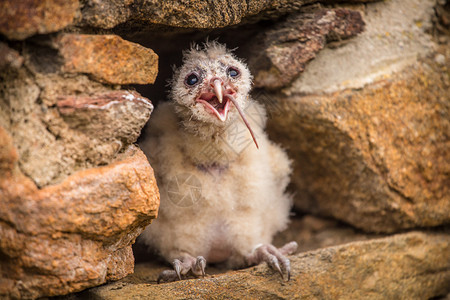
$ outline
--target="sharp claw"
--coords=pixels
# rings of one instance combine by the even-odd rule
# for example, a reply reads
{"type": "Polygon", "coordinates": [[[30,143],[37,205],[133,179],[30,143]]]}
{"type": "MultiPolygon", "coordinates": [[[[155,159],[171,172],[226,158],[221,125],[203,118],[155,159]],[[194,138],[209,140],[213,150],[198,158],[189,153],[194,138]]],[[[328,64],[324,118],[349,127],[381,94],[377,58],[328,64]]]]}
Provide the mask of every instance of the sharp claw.
{"type": "Polygon", "coordinates": [[[287,244],[281,248],[277,248],[270,244],[259,245],[255,248],[251,254],[246,257],[247,263],[252,264],[257,264],[265,262],[272,268],[277,270],[283,280],[285,279],[284,273],[288,279],[285,281],[290,281],[291,275],[291,267],[290,260],[284,256],[290,254],[296,250],[298,246],[296,242],[292,242],[287,244]]]}
{"type": "Polygon", "coordinates": [[[181,279],[181,261],[177,259],[176,258],[173,262],[173,266],[178,278],[179,278],[180,281],[181,279]]]}
{"type": "Polygon", "coordinates": [[[278,260],[274,255],[270,260],[270,265],[278,271],[282,278],[283,278],[283,273],[280,267],[278,260]]]}
{"type": "Polygon", "coordinates": [[[206,262],[205,258],[202,257],[202,256],[198,256],[200,257],[197,257],[196,267],[198,270],[199,268],[201,272],[203,277],[205,277],[206,273],[205,275],[206,262]]]}
{"type": "Polygon", "coordinates": [[[286,270],[287,276],[287,281],[291,280],[290,279],[291,274],[290,271],[291,271],[290,268],[290,262],[287,258],[284,263],[284,269],[286,270]]]}

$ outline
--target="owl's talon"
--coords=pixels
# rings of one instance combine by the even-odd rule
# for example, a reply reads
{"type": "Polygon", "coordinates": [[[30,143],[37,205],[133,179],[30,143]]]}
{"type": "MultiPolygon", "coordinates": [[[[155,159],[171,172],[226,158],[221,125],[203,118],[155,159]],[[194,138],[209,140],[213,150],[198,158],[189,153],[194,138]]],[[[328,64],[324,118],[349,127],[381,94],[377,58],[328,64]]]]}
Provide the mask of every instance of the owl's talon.
{"type": "Polygon", "coordinates": [[[186,256],[180,259],[174,259],[173,264],[173,270],[166,270],[160,273],[156,282],[159,283],[162,281],[168,282],[185,279],[188,273],[192,273],[196,277],[200,276],[205,277],[206,259],[200,255],[196,259],[191,256],[186,256]]]}
{"type": "Polygon", "coordinates": [[[177,259],[176,258],[173,262],[173,267],[179,280],[181,280],[181,261],[177,259]]]}
{"type": "Polygon", "coordinates": [[[198,256],[196,262],[195,267],[196,271],[200,270],[202,277],[205,277],[206,273],[205,274],[206,263],[206,259],[204,257],[200,256],[198,256]]]}
{"type": "Polygon", "coordinates": [[[265,261],[269,266],[278,271],[278,272],[284,280],[284,271],[287,276],[287,281],[289,281],[291,276],[290,261],[284,256],[291,254],[296,251],[297,247],[297,242],[291,242],[278,249],[270,244],[262,245],[256,248],[252,253],[247,256],[247,262],[251,265],[255,264],[259,264],[265,261]]]}

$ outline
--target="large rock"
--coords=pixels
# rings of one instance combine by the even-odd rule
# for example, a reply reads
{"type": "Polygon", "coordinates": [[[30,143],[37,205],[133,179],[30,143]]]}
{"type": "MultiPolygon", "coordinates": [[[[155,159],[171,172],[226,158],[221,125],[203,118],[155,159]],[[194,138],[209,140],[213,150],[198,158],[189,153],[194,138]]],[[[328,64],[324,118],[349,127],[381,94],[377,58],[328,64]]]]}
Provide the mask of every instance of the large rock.
{"type": "Polygon", "coordinates": [[[421,8],[420,13],[412,9],[404,9],[403,19],[392,20],[392,13],[404,6],[401,1],[372,4],[366,13],[367,31],[340,48],[323,50],[307,67],[304,73],[290,86],[275,94],[260,94],[268,101],[271,114],[269,129],[273,138],[285,146],[294,162],[293,188],[296,192],[295,206],[302,210],[335,217],[365,230],[379,232],[393,232],[407,228],[448,224],[450,220],[450,187],[449,180],[450,158],[448,133],[450,129],[449,107],[450,79],[448,75],[450,67],[450,54],[443,47],[441,53],[433,54],[430,39],[423,30],[428,29],[432,1],[415,1],[415,6],[421,8]],[[417,56],[430,54],[432,58],[418,61],[417,56]],[[402,25],[395,27],[392,22],[402,25]],[[350,87],[360,89],[343,89],[350,87]]]}
{"type": "Polygon", "coordinates": [[[2,0],[0,3],[0,33],[11,39],[24,39],[36,34],[44,34],[54,32],[62,29],[69,25],[73,24],[79,11],[80,4],[78,0],[48,0],[44,1],[38,0],[23,0],[19,1],[9,0],[2,0]]]}
{"type": "Polygon", "coordinates": [[[251,53],[249,61],[249,66],[254,74],[254,87],[263,87],[269,89],[276,89],[287,85],[303,71],[307,63],[315,57],[316,53],[323,49],[327,41],[339,41],[354,36],[363,31],[364,25],[361,14],[357,11],[339,8],[340,9],[318,9],[313,11],[307,10],[303,12],[289,16],[287,20],[279,23],[273,28],[263,32],[254,38],[255,43],[250,43],[251,47],[251,53]]]}
{"type": "Polygon", "coordinates": [[[145,155],[134,144],[153,109],[152,102],[135,91],[121,90],[119,85],[111,86],[112,83],[149,83],[154,80],[157,70],[157,57],[153,51],[115,36],[94,36],[67,34],[37,37],[23,42],[19,53],[6,43],[0,44],[0,52],[6,55],[0,59],[0,191],[0,298],[33,298],[65,294],[122,278],[134,271],[134,259],[131,246],[142,231],[157,215],[159,204],[159,194],[154,175],[145,155]],[[113,58],[120,56],[126,59],[117,63],[113,58]],[[94,51],[83,52],[83,47],[94,51]]]}
{"type": "Polygon", "coordinates": [[[124,281],[92,289],[80,295],[80,299],[134,299],[141,298],[164,299],[184,299],[188,298],[209,299],[240,299],[244,298],[261,299],[269,298],[284,299],[427,299],[449,293],[450,269],[450,235],[443,233],[411,232],[381,239],[352,243],[299,254],[291,256],[292,276],[290,282],[283,282],[278,273],[263,264],[252,268],[210,276],[204,279],[195,279],[157,285],[155,281],[157,274],[141,283],[132,283],[124,281]]]}
{"type": "MultiPolygon", "coordinates": [[[[140,22],[140,30],[145,29],[145,25],[164,25],[172,27],[212,29],[233,25],[250,20],[254,21],[266,18],[275,18],[287,13],[295,11],[301,7],[310,3],[319,2],[314,0],[281,0],[259,1],[227,0],[216,1],[212,2],[204,0],[200,0],[188,2],[179,1],[177,2],[170,2],[153,0],[151,1],[109,1],[89,0],[82,9],[82,17],[81,24],[85,24],[91,26],[100,28],[109,29],[124,23],[133,28],[135,23],[140,22]]],[[[354,0],[350,2],[370,2],[374,0],[364,0],[362,1],[354,0]]],[[[331,0],[327,2],[333,3],[342,2],[331,0]]]]}
{"type": "MultiPolygon", "coordinates": [[[[69,1],[57,0],[46,1],[32,0],[19,1],[5,0],[0,3],[0,33],[11,39],[24,39],[36,34],[44,34],[54,32],[69,27],[68,30],[78,31],[78,28],[110,29],[118,28],[124,32],[147,31],[162,25],[167,27],[214,29],[250,21],[279,17],[289,12],[297,11],[301,7],[319,1],[315,0],[282,0],[260,1],[227,0],[215,1],[198,0],[193,2],[173,1],[165,1],[119,0],[115,1],[95,0],[83,1],[73,0],[69,1]]],[[[350,0],[350,2],[370,2],[375,0],[350,0]]],[[[337,0],[328,0],[329,3],[344,2],[337,0]]]]}
{"type": "Polygon", "coordinates": [[[125,41],[118,37],[79,35],[72,34],[60,36],[55,40],[43,38],[34,43],[26,44],[25,67],[6,67],[0,75],[2,82],[0,89],[3,100],[0,104],[0,125],[10,132],[20,156],[20,167],[39,187],[57,183],[77,170],[107,164],[120,152],[136,140],[153,110],[153,105],[149,100],[135,92],[115,90],[80,73],[92,74],[94,78],[111,83],[150,83],[154,81],[157,71],[157,57],[152,50],[130,42],[125,41]],[[53,48],[49,44],[58,49],[63,55],[62,61],[58,60],[53,48]],[[96,49],[92,53],[85,52],[81,48],[96,49]],[[121,57],[125,59],[116,62],[115,57],[121,57]],[[90,41],[93,47],[87,47],[90,41]],[[112,43],[101,43],[105,41],[112,43]]]}
{"type": "Polygon", "coordinates": [[[138,44],[127,41],[115,35],[96,35],[74,34],[63,34],[54,41],[59,52],[63,58],[63,62],[62,71],[70,73],[84,73],[89,74],[99,81],[112,84],[151,84],[155,81],[158,70],[158,57],[153,51],[138,44]]]}
{"type": "Polygon", "coordinates": [[[0,127],[0,224],[0,296],[8,298],[33,298],[63,294],[76,291],[108,281],[121,278],[133,272],[134,262],[131,246],[135,239],[157,214],[159,203],[159,196],[153,172],[144,154],[132,145],[110,165],[78,172],[67,178],[60,184],[39,189],[32,181],[21,173],[17,165],[18,156],[6,131],[0,127]]]}

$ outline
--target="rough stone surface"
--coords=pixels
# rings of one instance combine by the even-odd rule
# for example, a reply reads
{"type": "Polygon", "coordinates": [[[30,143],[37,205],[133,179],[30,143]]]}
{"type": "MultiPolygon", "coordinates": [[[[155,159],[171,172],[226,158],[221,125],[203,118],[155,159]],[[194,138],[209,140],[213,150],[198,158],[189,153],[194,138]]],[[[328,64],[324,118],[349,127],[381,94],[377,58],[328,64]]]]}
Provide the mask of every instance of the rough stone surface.
{"type": "Polygon", "coordinates": [[[263,264],[252,268],[215,275],[210,275],[203,279],[196,279],[158,285],[154,282],[156,278],[142,278],[144,282],[132,283],[125,280],[89,290],[79,295],[80,299],[134,299],[141,298],[164,299],[184,299],[188,298],[199,299],[240,299],[244,298],[261,299],[411,299],[427,299],[448,293],[450,276],[450,235],[443,233],[412,232],[364,242],[357,242],[298,254],[291,257],[292,276],[289,282],[280,281],[279,274],[263,264]]]}
{"type": "Polygon", "coordinates": [[[290,16],[287,20],[276,25],[276,27],[264,32],[254,38],[255,42],[251,43],[252,55],[250,54],[249,65],[253,72],[254,78],[254,86],[270,89],[276,89],[287,85],[303,71],[307,63],[315,57],[316,53],[323,49],[327,41],[335,41],[348,38],[362,32],[364,25],[360,12],[341,8],[337,9],[320,9],[310,12],[304,12],[290,16]]]}
{"type": "Polygon", "coordinates": [[[137,128],[142,128],[147,121],[152,110],[153,106],[151,102],[136,92],[122,91],[112,91],[105,93],[99,93],[92,96],[62,96],[58,98],[57,107],[63,118],[70,128],[80,131],[89,136],[101,140],[113,140],[120,136],[120,141],[124,144],[130,144],[136,141],[139,136],[140,132],[137,128]]]}
{"type": "Polygon", "coordinates": [[[277,111],[273,112],[270,127],[273,138],[287,147],[294,164],[293,188],[297,192],[294,205],[302,210],[332,216],[365,230],[379,232],[391,232],[418,226],[435,226],[450,223],[450,180],[449,176],[450,166],[450,141],[448,137],[450,130],[450,108],[449,104],[450,80],[448,75],[450,56],[445,65],[439,65],[430,60],[426,63],[412,67],[390,78],[359,91],[348,90],[328,95],[311,95],[273,96],[277,101],[277,111]]]}
{"type": "MultiPolygon", "coordinates": [[[[411,227],[445,225],[433,232],[415,232],[369,241],[379,235],[367,234],[336,221],[307,216],[292,223],[289,231],[280,234],[273,242],[278,245],[296,239],[304,251],[360,240],[370,240],[298,254],[292,258],[293,278],[287,284],[265,265],[223,274],[224,269],[208,267],[208,278],[159,285],[155,284],[158,272],[171,266],[153,261],[137,264],[134,274],[116,283],[69,296],[69,299],[186,298],[251,298],[428,299],[449,293],[449,232],[449,178],[449,58],[448,37],[441,36],[442,49],[437,52],[430,33],[448,34],[449,1],[419,0],[404,1],[394,0],[346,6],[360,11],[366,25],[362,34],[344,41],[339,40],[359,32],[361,23],[354,12],[340,17],[336,12],[350,12],[344,9],[322,10],[325,14],[283,16],[287,13],[302,11],[315,0],[244,1],[240,0],[173,2],[132,0],[34,1],[7,1],[0,1],[0,208],[0,298],[31,298],[69,293],[121,278],[132,271],[134,263],[130,245],[156,214],[158,194],[151,169],[142,153],[130,144],[134,142],[152,110],[149,100],[132,91],[121,90],[120,84],[149,83],[155,80],[158,57],[151,51],[117,36],[92,34],[116,33],[150,47],[166,59],[165,72],[192,40],[203,41],[205,36],[221,36],[232,47],[239,46],[239,56],[257,59],[243,50],[246,43],[254,46],[256,33],[265,38],[268,52],[258,48],[279,71],[277,79],[264,86],[279,92],[256,91],[269,103],[271,137],[285,145],[296,165],[292,188],[297,209],[336,218],[368,231],[392,232],[411,227]],[[302,52],[301,43],[307,41],[310,52],[302,52]],[[276,30],[289,28],[281,37],[276,30]]],[[[257,60],[252,73],[268,66],[257,60]]],[[[330,0],[320,2],[333,5],[340,1],[330,0]]]]}
{"type": "MultiPolygon", "coordinates": [[[[303,6],[318,1],[310,0],[295,1],[287,0],[255,1],[229,0],[224,0],[211,2],[203,0],[185,2],[149,1],[130,0],[132,1],[106,1],[89,0],[84,6],[82,10],[83,17],[81,23],[82,24],[100,28],[109,29],[128,21],[132,24],[140,21],[142,30],[143,24],[154,24],[165,25],[173,27],[190,28],[200,28],[205,29],[218,28],[237,24],[249,18],[258,19],[271,17],[274,18],[296,10],[303,6]]],[[[341,1],[328,1],[336,3],[341,1]]]]}
{"type": "Polygon", "coordinates": [[[347,88],[361,88],[365,85],[381,79],[386,75],[400,71],[406,66],[415,64],[418,57],[428,55],[433,51],[434,45],[432,38],[428,33],[432,30],[432,23],[436,1],[432,0],[411,0],[406,6],[404,1],[393,0],[395,1],[382,1],[365,6],[363,11],[365,26],[364,31],[356,37],[348,40],[346,44],[340,46],[324,48],[308,65],[302,75],[292,83],[290,90],[297,93],[329,93],[347,88]]]}
{"type": "Polygon", "coordinates": [[[271,10],[278,8],[282,8],[284,12],[315,1],[308,0],[298,1],[283,1],[275,0],[262,2],[261,1],[224,0],[212,2],[203,0],[187,2],[179,2],[175,3],[171,2],[153,0],[151,1],[116,1],[108,3],[94,1],[88,1],[82,10],[83,18],[83,22],[90,26],[104,28],[112,28],[129,20],[138,20],[144,23],[151,24],[160,24],[174,27],[191,28],[217,28],[240,23],[245,17],[254,15],[262,11],[271,10]]]}
{"type": "Polygon", "coordinates": [[[113,84],[151,84],[155,81],[158,70],[158,57],[151,49],[143,47],[138,44],[127,41],[115,35],[96,35],[74,34],[64,34],[55,40],[58,49],[64,60],[62,71],[70,73],[85,73],[90,75],[102,82],[113,84]]]}
{"type": "Polygon", "coordinates": [[[293,84],[274,94],[262,94],[261,100],[268,99],[272,117],[268,125],[273,138],[285,146],[294,162],[293,189],[296,193],[295,206],[302,210],[335,217],[365,230],[379,232],[392,232],[418,226],[436,226],[450,223],[450,176],[450,154],[449,149],[450,115],[449,97],[450,91],[450,53],[446,47],[440,47],[441,63],[432,58],[419,61],[417,56],[428,54],[433,49],[430,38],[423,31],[431,19],[429,15],[430,1],[415,1],[415,7],[421,7],[420,14],[406,8],[400,24],[392,25],[391,15],[395,8],[403,7],[401,0],[374,4],[368,10],[366,20],[368,30],[341,48],[324,50],[307,67],[304,73],[293,84]],[[401,51],[406,44],[399,44],[406,32],[416,32],[415,36],[408,34],[410,47],[401,51]],[[359,90],[343,89],[350,86],[360,87],[367,82],[375,82],[359,90]],[[374,33],[388,28],[392,29],[375,38],[374,33]],[[363,63],[359,61],[359,54],[370,57],[363,63]],[[352,83],[343,80],[355,75],[352,83]],[[327,64],[316,62],[326,58],[327,64]]]}
{"type": "Polygon", "coordinates": [[[21,40],[36,34],[44,34],[54,32],[60,30],[73,23],[79,13],[79,0],[73,0],[68,1],[64,0],[48,0],[44,1],[38,0],[22,0],[18,1],[10,0],[2,0],[0,3],[0,33],[11,39],[21,40]]]}
{"type": "MultiPolygon", "coordinates": [[[[134,92],[120,91],[113,91],[109,88],[98,83],[91,81],[84,75],[71,76],[45,73],[31,73],[24,68],[8,69],[0,75],[2,81],[0,88],[2,99],[0,103],[0,125],[10,132],[20,156],[19,164],[22,171],[39,186],[58,183],[67,176],[78,170],[109,163],[113,158],[131,143],[135,142],[152,111],[153,107],[149,100],[134,92]],[[68,109],[71,102],[75,107],[68,109]]],[[[34,68],[31,63],[27,63],[30,69],[34,68]]]]}
{"type": "Polygon", "coordinates": [[[6,131],[0,127],[0,169],[0,276],[0,296],[8,298],[33,298],[63,294],[81,290],[87,287],[98,285],[110,280],[115,280],[133,272],[134,261],[131,246],[135,239],[157,214],[159,203],[159,195],[153,172],[144,154],[132,145],[110,165],[77,172],[59,184],[40,189],[29,179],[20,172],[17,166],[18,156],[6,131]]]}
{"type": "Polygon", "coordinates": [[[134,144],[153,109],[152,103],[137,92],[122,90],[111,83],[149,83],[154,80],[157,70],[157,57],[153,51],[115,36],[99,36],[59,34],[35,37],[19,43],[8,41],[0,44],[0,174],[0,298],[27,299],[65,294],[121,278],[133,272],[134,260],[131,245],[146,226],[156,217],[159,204],[159,194],[154,175],[145,155],[134,144]]]}

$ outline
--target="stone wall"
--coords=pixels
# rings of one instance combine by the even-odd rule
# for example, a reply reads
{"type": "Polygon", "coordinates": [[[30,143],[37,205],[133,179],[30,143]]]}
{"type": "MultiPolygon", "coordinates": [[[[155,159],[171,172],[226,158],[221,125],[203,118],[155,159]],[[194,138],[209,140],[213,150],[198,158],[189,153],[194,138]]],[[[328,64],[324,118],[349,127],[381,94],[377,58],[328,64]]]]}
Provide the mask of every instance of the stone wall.
{"type": "Polygon", "coordinates": [[[310,216],[296,219],[284,237],[303,241],[302,250],[323,249],[294,255],[292,280],[286,284],[264,265],[246,270],[210,276],[204,279],[159,285],[154,284],[157,266],[136,265],[137,275],[72,297],[113,298],[154,297],[239,297],[320,298],[427,299],[449,293],[450,271],[449,233],[450,211],[450,2],[433,0],[351,1],[241,1],[237,0],[176,2],[131,0],[125,1],[4,0],[0,4],[0,298],[34,298],[72,293],[122,278],[134,271],[134,259],[131,247],[138,235],[157,215],[159,194],[152,168],[136,143],[156,104],[167,95],[165,85],[171,74],[171,65],[180,63],[181,53],[191,42],[217,38],[246,59],[254,76],[253,96],[267,107],[269,114],[268,131],[272,139],[286,148],[295,165],[291,186],[297,213],[338,220],[323,238],[323,221],[311,221],[310,216]],[[302,227],[314,228],[307,234],[310,240],[321,241],[308,248],[302,227]]]}

